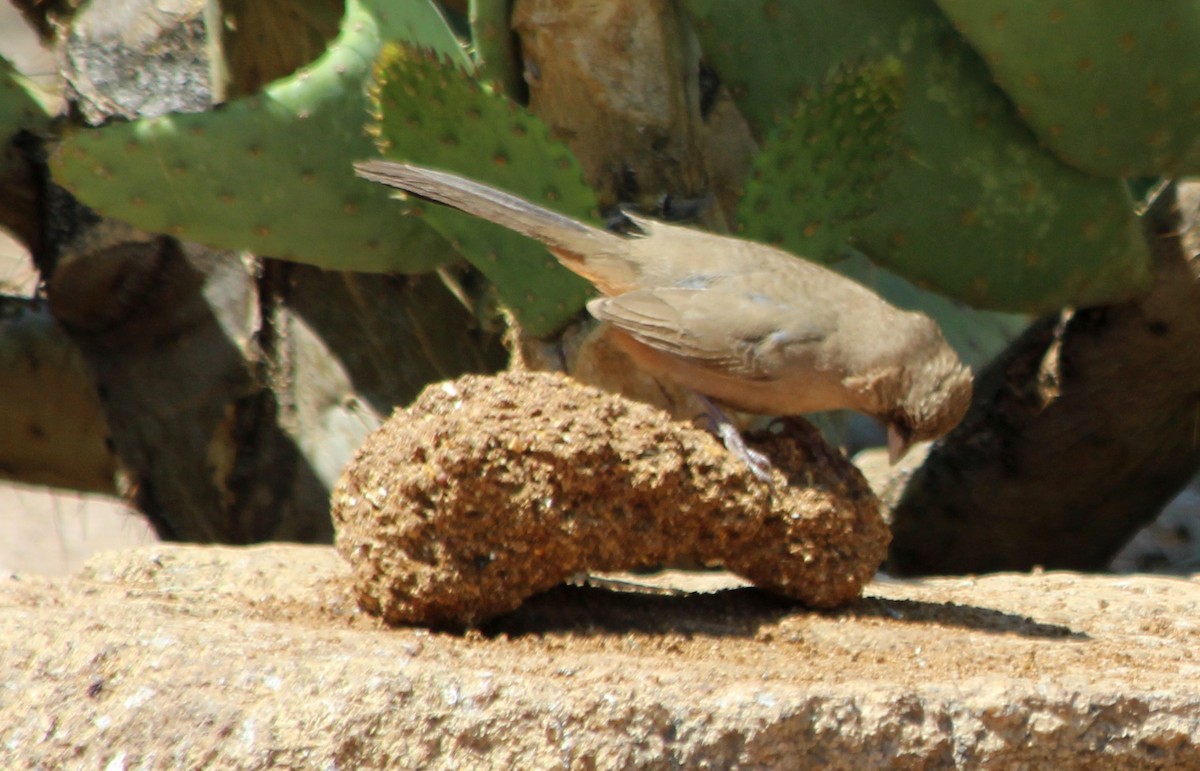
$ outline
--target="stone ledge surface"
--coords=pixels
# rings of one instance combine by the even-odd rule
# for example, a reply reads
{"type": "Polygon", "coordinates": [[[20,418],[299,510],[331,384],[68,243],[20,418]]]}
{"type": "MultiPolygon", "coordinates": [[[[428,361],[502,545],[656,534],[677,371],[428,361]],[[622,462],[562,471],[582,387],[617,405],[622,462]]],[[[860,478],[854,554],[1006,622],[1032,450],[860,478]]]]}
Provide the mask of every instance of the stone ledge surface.
{"type": "Polygon", "coordinates": [[[0,767],[31,767],[612,768],[838,768],[1043,767],[1200,768],[1199,584],[1195,580],[1058,574],[873,583],[860,604],[836,612],[812,612],[729,581],[673,573],[657,581],[705,592],[645,594],[586,587],[556,588],[479,632],[457,635],[408,628],[389,629],[358,611],[350,598],[348,569],[331,548],[276,545],[245,548],[156,546],[98,556],[71,578],[0,577],[0,767]]]}

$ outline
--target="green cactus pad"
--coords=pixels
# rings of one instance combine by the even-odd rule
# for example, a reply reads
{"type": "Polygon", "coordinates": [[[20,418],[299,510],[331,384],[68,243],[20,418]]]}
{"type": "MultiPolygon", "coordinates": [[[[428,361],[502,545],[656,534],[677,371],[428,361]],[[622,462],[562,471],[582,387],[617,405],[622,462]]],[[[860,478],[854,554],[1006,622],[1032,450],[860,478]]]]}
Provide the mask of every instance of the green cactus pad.
{"type": "Polygon", "coordinates": [[[163,232],[222,248],[234,248],[334,269],[379,272],[423,272],[454,258],[451,249],[437,233],[419,221],[399,219],[386,191],[353,175],[352,162],[375,154],[373,143],[362,128],[367,116],[366,84],[374,58],[388,38],[418,39],[469,67],[469,63],[436,9],[426,0],[382,4],[378,15],[358,0],[348,0],[341,35],[319,61],[257,94],[206,113],[174,115],[76,132],[61,143],[50,160],[56,180],[103,214],[154,232],[163,232]]]}
{"type": "MultiPolygon", "coordinates": [[[[894,159],[873,203],[876,212],[856,224],[851,244],[911,281],[981,307],[1038,312],[1069,305],[1097,303],[1129,295],[1149,283],[1148,256],[1126,189],[1117,181],[1100,179],[1077,171],[1040,146],[992,80],[982,60],[963,42],[931,0],[862,0],[852,3],[762,0],[732,3],[715,0],[684,0],[694,14],[704,50],[761,138],[786,121],[789,111],[847,62],[897,56],[906,74],[905,102],[900,118],[901,157],[894,159]]],[[[755,212],[756,217],[811,220],[800,205],[755,212]]],[[[812,171],[797,169],[795,184],[812,171]]]]}
{"type": "MultiPolygon", "coordinates": [[[[373,130],[377,133],[380,153],[388,157],[448,169],[505,189],[572,216],[591,217],[597,206],[594,191],[584,182],[582,169],[568,148],[549,137],[548,129],[532,114],[495,92],[491,83],[480,84],[437,56],[396,45],[387,47],[378,64],[373,93],[379,121],[373,130]]],[[[403,219],[428,221],[490,279],[526,330],[536,335],[551,333],[577,312],[592,293],[588,283],[561,266],[541,245],[502,228],[444,207],[411,199],[393,211],[406,213],[403,219]]]]}
{"type": "Polygon", "coordinates": [[[1009,95],[1040,140],[1066,160],[1089,173],[1108,176],[1200,174],[1200,5],[1193,0],[1158,0],[1140,3],[1116,0],[936,0],[958,29],[982,54],[996,81],[1009,95]]]}
{"type": "Polygon", "coordinates": [[[510,24],[512,0],[470,0],[470,23],[476,68],[476,77],[481,80],[492,80],[499,91],[510,98],[517,99],[525,87],[519,70],[517,46],[510,24]]]}
{"type": "Polygon", "coordinates": [[[0,56],[0,144],[6,144],[17,131],[23,129],[37,132],[45,128],[50,119],[49,100],[6,59],[0,56]]]}
{"type": "MultiPolygon", "coordinates": [[[[378,21],[382,41],[403,41],[437,53],[468,72],[472,69],[471,61],[435,3],[425,0],[361,0],[363,7],[378,21]]],[[[343,25],[344,30],[352,27],[348,16],[343,25]]],[[[378,54],[378,49],[367,63],[369,68],[378,54]]]]}
{"type": "Polygon", "coordinates": [[[878,190],[895,153],[899,112],[902,100],[903,74],[899,59],[891,57],[836,73],[817,93],[801,100],[791,115],[781,119],[756,158],[739,207],[740,233],[746,237],[779,245],[815,260],[828,262],[839,256],[862,219],[875,211],[878,190]],[[760,216],[765,213],[791,211],[803,211],[804,217],[760,216]]]}

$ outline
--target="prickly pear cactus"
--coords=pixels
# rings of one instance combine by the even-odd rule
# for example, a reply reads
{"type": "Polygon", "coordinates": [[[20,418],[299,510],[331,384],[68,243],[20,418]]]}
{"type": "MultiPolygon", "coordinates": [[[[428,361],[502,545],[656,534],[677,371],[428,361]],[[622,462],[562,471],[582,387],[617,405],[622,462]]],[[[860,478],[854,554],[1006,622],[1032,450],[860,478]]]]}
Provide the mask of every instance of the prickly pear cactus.
{"type": "Polygon", "coordinates": [[[891,57],[835,73],[820,91],[802,99],[791,114],[780,118],[756,158],[739,207],[740,233],[746,237],[775,244],[815,260],[829,262],[840,256],[862,219],[874,213],[878,202],[878,191],[899,148],[897,120],[903,97],[903,70],[899,59],[891,57]],[[804,213],[803,217],[777,215],[788,210],[804,213]]]}
{"type": "Polygon", "coordinates": [[[256,95],[205,113],[167,116],[77,132],[63,141],[50,159],[55,179],[96,210],[151,231],[164,232],[218,247],[240,249],[335,269],[383,272],[421,272],[455,257],[443,239],[419,220],[399,218],[385,190],[354,176],[351,163],[375,155],[373,141],[361,130],[367,110],[366,87],[372,62],[388,38],[416,40],[469,68],[470,63],[430,0],[368,3],[348,0],[341,35],[318,61],[256,95]]]}
{"type": "Polygon", "coordinates": [[[7,59],[0,57],[0,145],[7,144],[8,140],[20,129],[38,131],[45,127],[50,118],[47,100],[34,85],[21,75],[7,59]]]}
{"type": "Polygon", "coordinates": [[[525,87],[519,71],[517,47],[510,24],[512,0],[470,0],[469,15],[477,79],[492,81],[499,92],[516,99],[525,87]]]}
{"type": "MultiPolygon", "coordinates": [[[[536,117],[494,91],[490,83],[481,84],[435,54],[389,45],[379,62],[372,92],[378,122],[372,127],[382,155],[453,170],[513,192],[573,216],[593,217],[597,204],[594,191],[583,181],[583,171],[567,147],[549,137],[548,129],[536,117]]],[[[396,216],[427,221],[489,278],[527,331],[536,334],[550,333],[578,311],[592,292],[587,282],[560,266],[541,245],[505,229],[449,209],[411,199],[395,207],[396,216]]]]}
{"type": "Polygon", "coordinates": [[[1193,0],[1158,0],[1142,3],[1106,0],[936,0],[961,33],[979,50],[999,85],[1006,91],[1041,141],[1072,164],[1093,174],[1111,176],[1159,175],[1172,176],[1200,173],[1200,6],[1193,0]]]}
{"type": "MultiPolygon", "coordinates": [[[[760,137],[767,137],[807,95],[817,92],[845,63],[894,56],[902,62],[906,82],[899,134],[902,150],[879,189],[873,212],[854,227],[851,244],[910,280],[978,306],[1035,312],[1070,305],[1105,301],[1134,292],[1148,281],[1148,253],[1123,184],[1081,173],[1038,145],[973,50],[960,37],[931,0],[862,0],[852,3],[758,0],[730,4],[721,0],[684,0],[697,19],[697,30],[707,55],[760,137]]],[[[752,217],[811,219],[801,203],[781,210],[772,205],[747,217],[746,229],[753,230],[752,217]]],[[[795,183],[802,183],[812,169],[795,169],[795,183]]]]}

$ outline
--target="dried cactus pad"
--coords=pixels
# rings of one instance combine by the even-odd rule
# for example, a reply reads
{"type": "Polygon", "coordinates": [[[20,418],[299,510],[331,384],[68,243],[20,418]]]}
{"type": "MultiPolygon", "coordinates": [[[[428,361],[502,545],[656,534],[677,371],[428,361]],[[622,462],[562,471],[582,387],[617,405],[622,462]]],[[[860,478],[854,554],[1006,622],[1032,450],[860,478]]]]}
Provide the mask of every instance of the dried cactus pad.
{"type": "Polygon", "coordinates": [[[884,559],[890,536],[873,494],[855,467],[803,420],[783,421],[781,431],[747,439],[775,463],[774,491],[759,481],[707,431],[673,421],[662,411],[547,373],[516,372],[493,376],[469,376],[429,387],[407,410],[399,410],[360,449],[335,488],[332,505],[338,551],[352,564],[360,604],[390,623],[468,627],[515,608],[525,599],[579,573],[636,569],[681,560],[719,563],[761,587],[818,608],[853,601],[884,559]]]}

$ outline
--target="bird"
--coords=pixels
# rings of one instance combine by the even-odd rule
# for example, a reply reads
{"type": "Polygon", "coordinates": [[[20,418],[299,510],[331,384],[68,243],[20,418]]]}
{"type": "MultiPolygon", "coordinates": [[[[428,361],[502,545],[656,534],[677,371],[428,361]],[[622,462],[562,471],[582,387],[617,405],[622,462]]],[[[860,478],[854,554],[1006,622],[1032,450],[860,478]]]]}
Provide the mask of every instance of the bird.
{"type": "Polygon", "coordinates": [[[931,318],[920,312],[897,308],[863,285],[824,266],[766,244],[668,223],[623,210],[634,229],[622,234],[588,224],[483,183],[443,170],[383,158],[354,163],[358,176],[460,210],[541,242],[562,265],[591,282],[600,294],[586,304],[590,315],[612,328],[616,344],[641,368],[695,392],[708,408],[719,436],[761,479],[769,478],[769,459],[748,448],[722,407],[760,415],[798,415],[847,408],[871,417],[887,427],[889,461],[896,463],[912,444],[940,437],[960,423],[972,399],[972,376],[931,318]]]}

